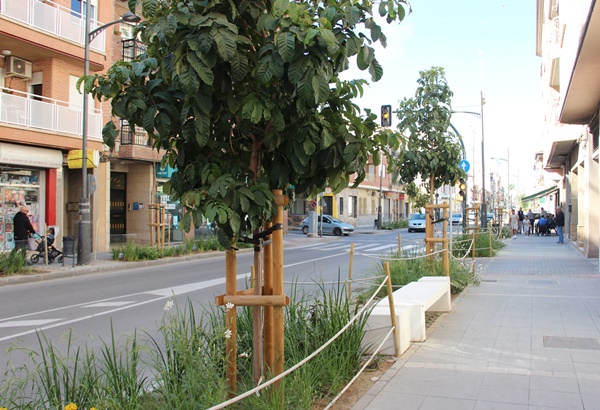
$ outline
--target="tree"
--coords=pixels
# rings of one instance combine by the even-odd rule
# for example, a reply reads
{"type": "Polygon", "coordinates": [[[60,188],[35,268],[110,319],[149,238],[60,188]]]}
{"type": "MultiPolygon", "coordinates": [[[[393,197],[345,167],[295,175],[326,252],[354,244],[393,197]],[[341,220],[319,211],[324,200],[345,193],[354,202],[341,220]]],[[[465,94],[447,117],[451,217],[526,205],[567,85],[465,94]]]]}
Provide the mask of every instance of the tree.
{"type": "MultiPolygon", "coordinates": [[[[348,186],[350,175],[357,174],[356,186],[365,178],[365,166],[371,157],[378,162],[380,149],[398,144],[393,133],[377,132],[376,115],[367,110],[364,116],[351,100],[362,93],[364,81],[341,81],[338,75],[349,67],[351,57],[355,56],[358,68],[369,71],[374,82],[384,74],[372,47],[373,42],[387,43],[381,28],[373,19],[372,1],[327,1],[252,0],[213,2],[198,0],[167,1],[142,0],[144,21],[137,28],[148,51],[133,62],[118,62],[103,76],[95,75],[84,79],[84,86],[98,98],[111,98],[112,114],[147,131],[156,149],[166,150],[165,162],[177,170],[164,188],[175,200],[180,199],[186,211],[181,224],[187,231],[193,222],[198,227],[200,214],[218,223],[221,242],[225,245],[271,220],[275,212],[272,189],[281,189],[286,194],[308,197],[322,191],[327,184],[337,193],[348,186]]],[[[408,4],[403,0],[392,0],[379,3],[379,14],[390,22],[403,20],[408,4]]],[[[112,121],[103,130],[104,142],[112,148],[118,132],[112,121]]],[[[129,8],[133,11],[140,0],[129,0],[129,8]]]]}
{"type": "Polygon", "coordinates": [[[443,67],[433,67],[427,71],[421,71],[416,92],[414,98],[405,98],[400,102],[397,115],[399,121],[398,130],[408,139],[395,163],[400,182],[407,184],[415,183],[420,176],[423,186],[430,195],[430,203],[434,202],[433,197],[435,190],[445,184],[454,185],[458,179],[465,176],[464,171],[458,166],[461,159],[461,147],[457,135],[449,130],[452,112],[451,107],[451,98],[453,94],[446,81],[443,67]]]}

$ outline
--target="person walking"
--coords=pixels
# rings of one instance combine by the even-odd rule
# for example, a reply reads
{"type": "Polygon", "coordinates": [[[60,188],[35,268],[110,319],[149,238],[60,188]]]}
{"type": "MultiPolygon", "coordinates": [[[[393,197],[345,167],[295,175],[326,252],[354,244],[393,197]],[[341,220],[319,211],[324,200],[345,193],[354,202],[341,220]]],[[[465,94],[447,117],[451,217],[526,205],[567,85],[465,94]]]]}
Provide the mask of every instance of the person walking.
{"type": "Polygon", "coordinates": [[[564,214],[561,208],[562,207],[557,207],[556,210],[556,214],[554,220],[556,224],[556,230],[558,235],[558,239],[557,243],[565,244],[564,243],[564,235],[563,228],[564,230],[565,219],[564,214]]]}
{"type": "Polygon", "coordinates": [[[530,224],[530,232],[528,233],[532,234],[534,233],[535,215],[532,211],[533,210],[529,209],[527,215],[528,220],[529,218],[530,224]]]}
{"type": "Polygon", "coordinates": [[[24,205],[20,207],[20,211],[16,213],[13,219],[14,229],[15,250],[27,249],[28,241],[30,234],[35,234],[35,231],[27,215],[30,209],[24,205]]]}
{"type": "Polygon", "coordinates": [[[528,240],[528,237],[529,239],[531,224],[529,218],[526,216],[525,215],[522,225],[523,232],[528,240]]]}
{"type": "Polygon", "coordinates": [[[522,209],[522,207],[520,207],[518,212],[517,213],[519,220],[518,232],[519,234],[523,233],[523,223],[525,215],[522,209]]]}
{"type": "Polygon", "coordinates": [[[516,239],[516,235],[518,230],[519,224],[519,218],[514,209],[512,209],[509,219],[509,220],[513,235],[513,239],[516,239]]]}

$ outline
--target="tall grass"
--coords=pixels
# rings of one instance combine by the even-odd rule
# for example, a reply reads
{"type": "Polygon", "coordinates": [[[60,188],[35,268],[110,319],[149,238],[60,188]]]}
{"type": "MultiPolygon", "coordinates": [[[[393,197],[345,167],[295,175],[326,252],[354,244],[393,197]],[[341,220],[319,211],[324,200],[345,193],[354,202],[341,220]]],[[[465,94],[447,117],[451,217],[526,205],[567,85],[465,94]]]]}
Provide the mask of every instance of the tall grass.
{"type": "Polygon", "coordinates": [[[27,258],[25,250],[14,250],[10,252],[0,252],[0,275],[2,274],[11,275],[16,273],[21,272],[26,265],[26,260],[27,258]]]}
{"type": "MultiPolygon", "coordinates": [[[[5,372],[0,385],[0,406],[12,409],[63,409],[66,404],[75,403],[80,408],[131,410],[135,409],[154,410],[170,408],[186,410],[206,408],[227,400],[225,337],[225,310],[221,308],[204,308],[198,317],[191,301],[182,307],[177,306],[164,317],[158,338],[149,336],[142,342],[135,333],[123,346],[118,344],[111,329],[110,338],[102,344],[97,353],[86,346],[73,348],[70,332],[65,355],[43,335],[39,333],[39,351],[28,351],[29,361],[22,367],[5,372]]],[[[336,394],[359,368],[361,356],[360,344],[367,316],[363,314],[345,333],[318,356],[282,380],[280,394],[271,386],[260,395],[247,398],[235,408],[248,409],[311,409],[316,400],[336,394]]],[[[285,309],[285,368],[293,366],[320,347],[343,327],[359,308],[347,297],[345,285],[339,284],[330,290],[321,285],[313,294],[297,291],[292,292],[292,301],[285,309]]],[[[238,393],[254,387],[252,372],[252,308],[237,306],[238,393]]]]}
{"type": "MultiPolygon", "coordinates": [[[[490,235],[486,232],[475,233],[475,241],[474,245],[475,249],[475,257],[490,257],[496,255],[498,251],[506,246],[502,239],[508,230],[503,228],[500,235],[492,234],[492,247],[490,251],[490,235]]],[[[453,255],[456,257],[463,257],[471,245],[471,241],[474,236],[471,234],[460,234],[453,237],[453,255]]],[[[470,251],[467,256],[471,255],[470,251]]]]}

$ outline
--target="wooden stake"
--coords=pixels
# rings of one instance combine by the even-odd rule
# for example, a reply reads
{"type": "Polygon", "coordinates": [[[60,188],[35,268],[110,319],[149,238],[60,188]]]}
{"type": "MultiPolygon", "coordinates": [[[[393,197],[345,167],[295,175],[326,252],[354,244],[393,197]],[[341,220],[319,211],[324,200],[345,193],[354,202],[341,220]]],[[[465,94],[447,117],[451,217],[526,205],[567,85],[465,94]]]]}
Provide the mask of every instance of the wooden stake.
{"type": "MultiPolygon", "coordinates": [[[[266,306],[264,309],[264,346],[265,364],[268,371],[272,373],[274,370],[275,355],[274,357],[273,311],[273,306],[266,306]]],[[[272,244],[270,242],[264,246],[263,254],[264,260],[264,280],[263,295],[273,295],[273,256],[272,258],[273,249],[272,244]]],[[[266,223],[263,229],[268,230],[273,225],[270,223],[266,223]]]]}
{"type": "Polygon", "coordinates": [[[442,266],[445,276],[450,276],[449,252],[449,245],[448,247],[449,240],[447,240],[447,229],[448,225],[446,222],[448,219],[448,208],[444,207],[443,210],[443,216],[444,220],[443,225],[443,239],[445,239],[442,245],[443,249],[442,258],[442,266]]]}
{"type": "Polygon", "coordinates": [[[353,267],[354,247],[354,242],[353,244],[352,242],[350,251],[349,268],[349,272],[347,286],[347,292],[348,298],[350,298],[352,294],[352,287],[353,271],[353,267]]]}
{"type": "Polygon", "coordinates": [[[395,354],[398,359],[401,355],[400,337],[399,331],[396,319],[395,311],[395,307],[393,293],[390,270],[389,266],[389,262],[385,262],[384,267],[385,273],[387,277],[387,289],[391,320],[391,323],[394,328],[393,332],[394,338],[395,354]]]}
{"type": "MultiPolygon", "coordinates": [[[[284,316],[283,307],[279,306],[273,308],[274,354],[275,361],[274,366],[274,375],[276,376],[282,373],[284,369],[284,316]]],[[[273,232],[273,295],[283,295],[284,291],[283,284],[284,277],[283,272],[283,229],[278,229],[273,232]]],[[[286,199],[283,195],[282,190],[273,190],[273,193],[278,211],[274,220],[274,224],[282,226],[283,222],[283,207],[286,203],[286,199]]],[[[277,382],[274,386],[279,387],[281,382],[277,382]]]]}
{"type": "MultiPolygon", "coordinates": [[[[261,306],[255,306],[252,308],[253,326],[253,377],[256,384],[263,374],[263,320],[262,316],[263,310],[261,306]]],[[[262,254],[260,246],[255,243],[254,256],[253,283],[254,295],[261,296],[263,292],[262,286],[263,282],[262,265],[262,254]]],[[[253,233],[257,235],[261,232],[257,229],[253,233]]]]}
{"type": "MultiPolygon", "coordinates": [[[[228,389],[228,394],[230,398],[235,396],[237,389],[237,350],[236,339],[237,335],[236,322],[236,307],[226,310],[226,330],[231,334],[226,340],[226,356],[227,360],[226,367],[226,374],[228,389]]],[[[234,296],[236,293],[236,251],[232,249],[226,251],[226,295],[234,296]]]]}

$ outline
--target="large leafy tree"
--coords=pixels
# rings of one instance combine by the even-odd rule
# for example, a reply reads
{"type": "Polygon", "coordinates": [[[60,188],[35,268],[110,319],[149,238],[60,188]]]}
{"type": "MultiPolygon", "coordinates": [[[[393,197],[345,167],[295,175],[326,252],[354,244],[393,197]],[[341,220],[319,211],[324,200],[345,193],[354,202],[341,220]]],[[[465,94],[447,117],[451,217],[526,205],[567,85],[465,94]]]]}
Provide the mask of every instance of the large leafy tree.
{"type": "MultiPolygon", "coordinates": [[[[142,0],[143,20],[138,29],[142,40],[147,46],[147,52],[134,62],[118,62],[104,75],[85,78],[85,87],[99,98],[112,98],[112,114],[148,131],[155,148],[166,151],[165,162],[177,169],[165,189],[174,199],[180,199],[186,210],[182,223],[185,228],[198,223],[201,214],[216,221],[225,238],[233,238],[257,229],[276,213],[271,190],[282,189],[287,195],[309,196],[321,191],[328,184],[336,193],[348,186],[350,174],[357,173],[356,185],[365,178],[365,165],[371,158],[378,160],[378,152],[396,144],[393,133],[377,133],[376,115],[368,111],[363,116],[352,100],[362,93],[363,81],[341,81],[338,75],[348,68],[354,56],[360,69],[369,71],[372,81],[380,80],[383,71],[374,54],[373,42],[387,43],[381,28],[374,20],[371,0],[324,1],[256,0],[227,1],[185,0],[142,0]]],[[[403,20],[407,6],[405,0],[390,0],[379,3],[378,12],[390,22],[403,20]]],[[[104,128],[104,142],[112,147],[118,132],[111,121],[104,128]]],[[[140,0],[129,0],[132,12],[140,0]]]]}
{"type": "Polygon", "coordinates": [[[446,80],[443,68],[439,67],[433,67],[429,70],[421,71],[415,96],[411,98],[405,98],[400,102],[397,114],[399,121],[398,130],[407,138],[404,146],[395,164],[400,181],[406,184],[414,184],[420,180],[421,184],[430,195],[430,203],[433,203],[434,191],[445,184],[454,184],[459,178],[464,177],[464,171],[458,166],[461,159],[461,147],[459,137],[449,129],[452,114],[451,105],[452,92],[446,80]]]}

